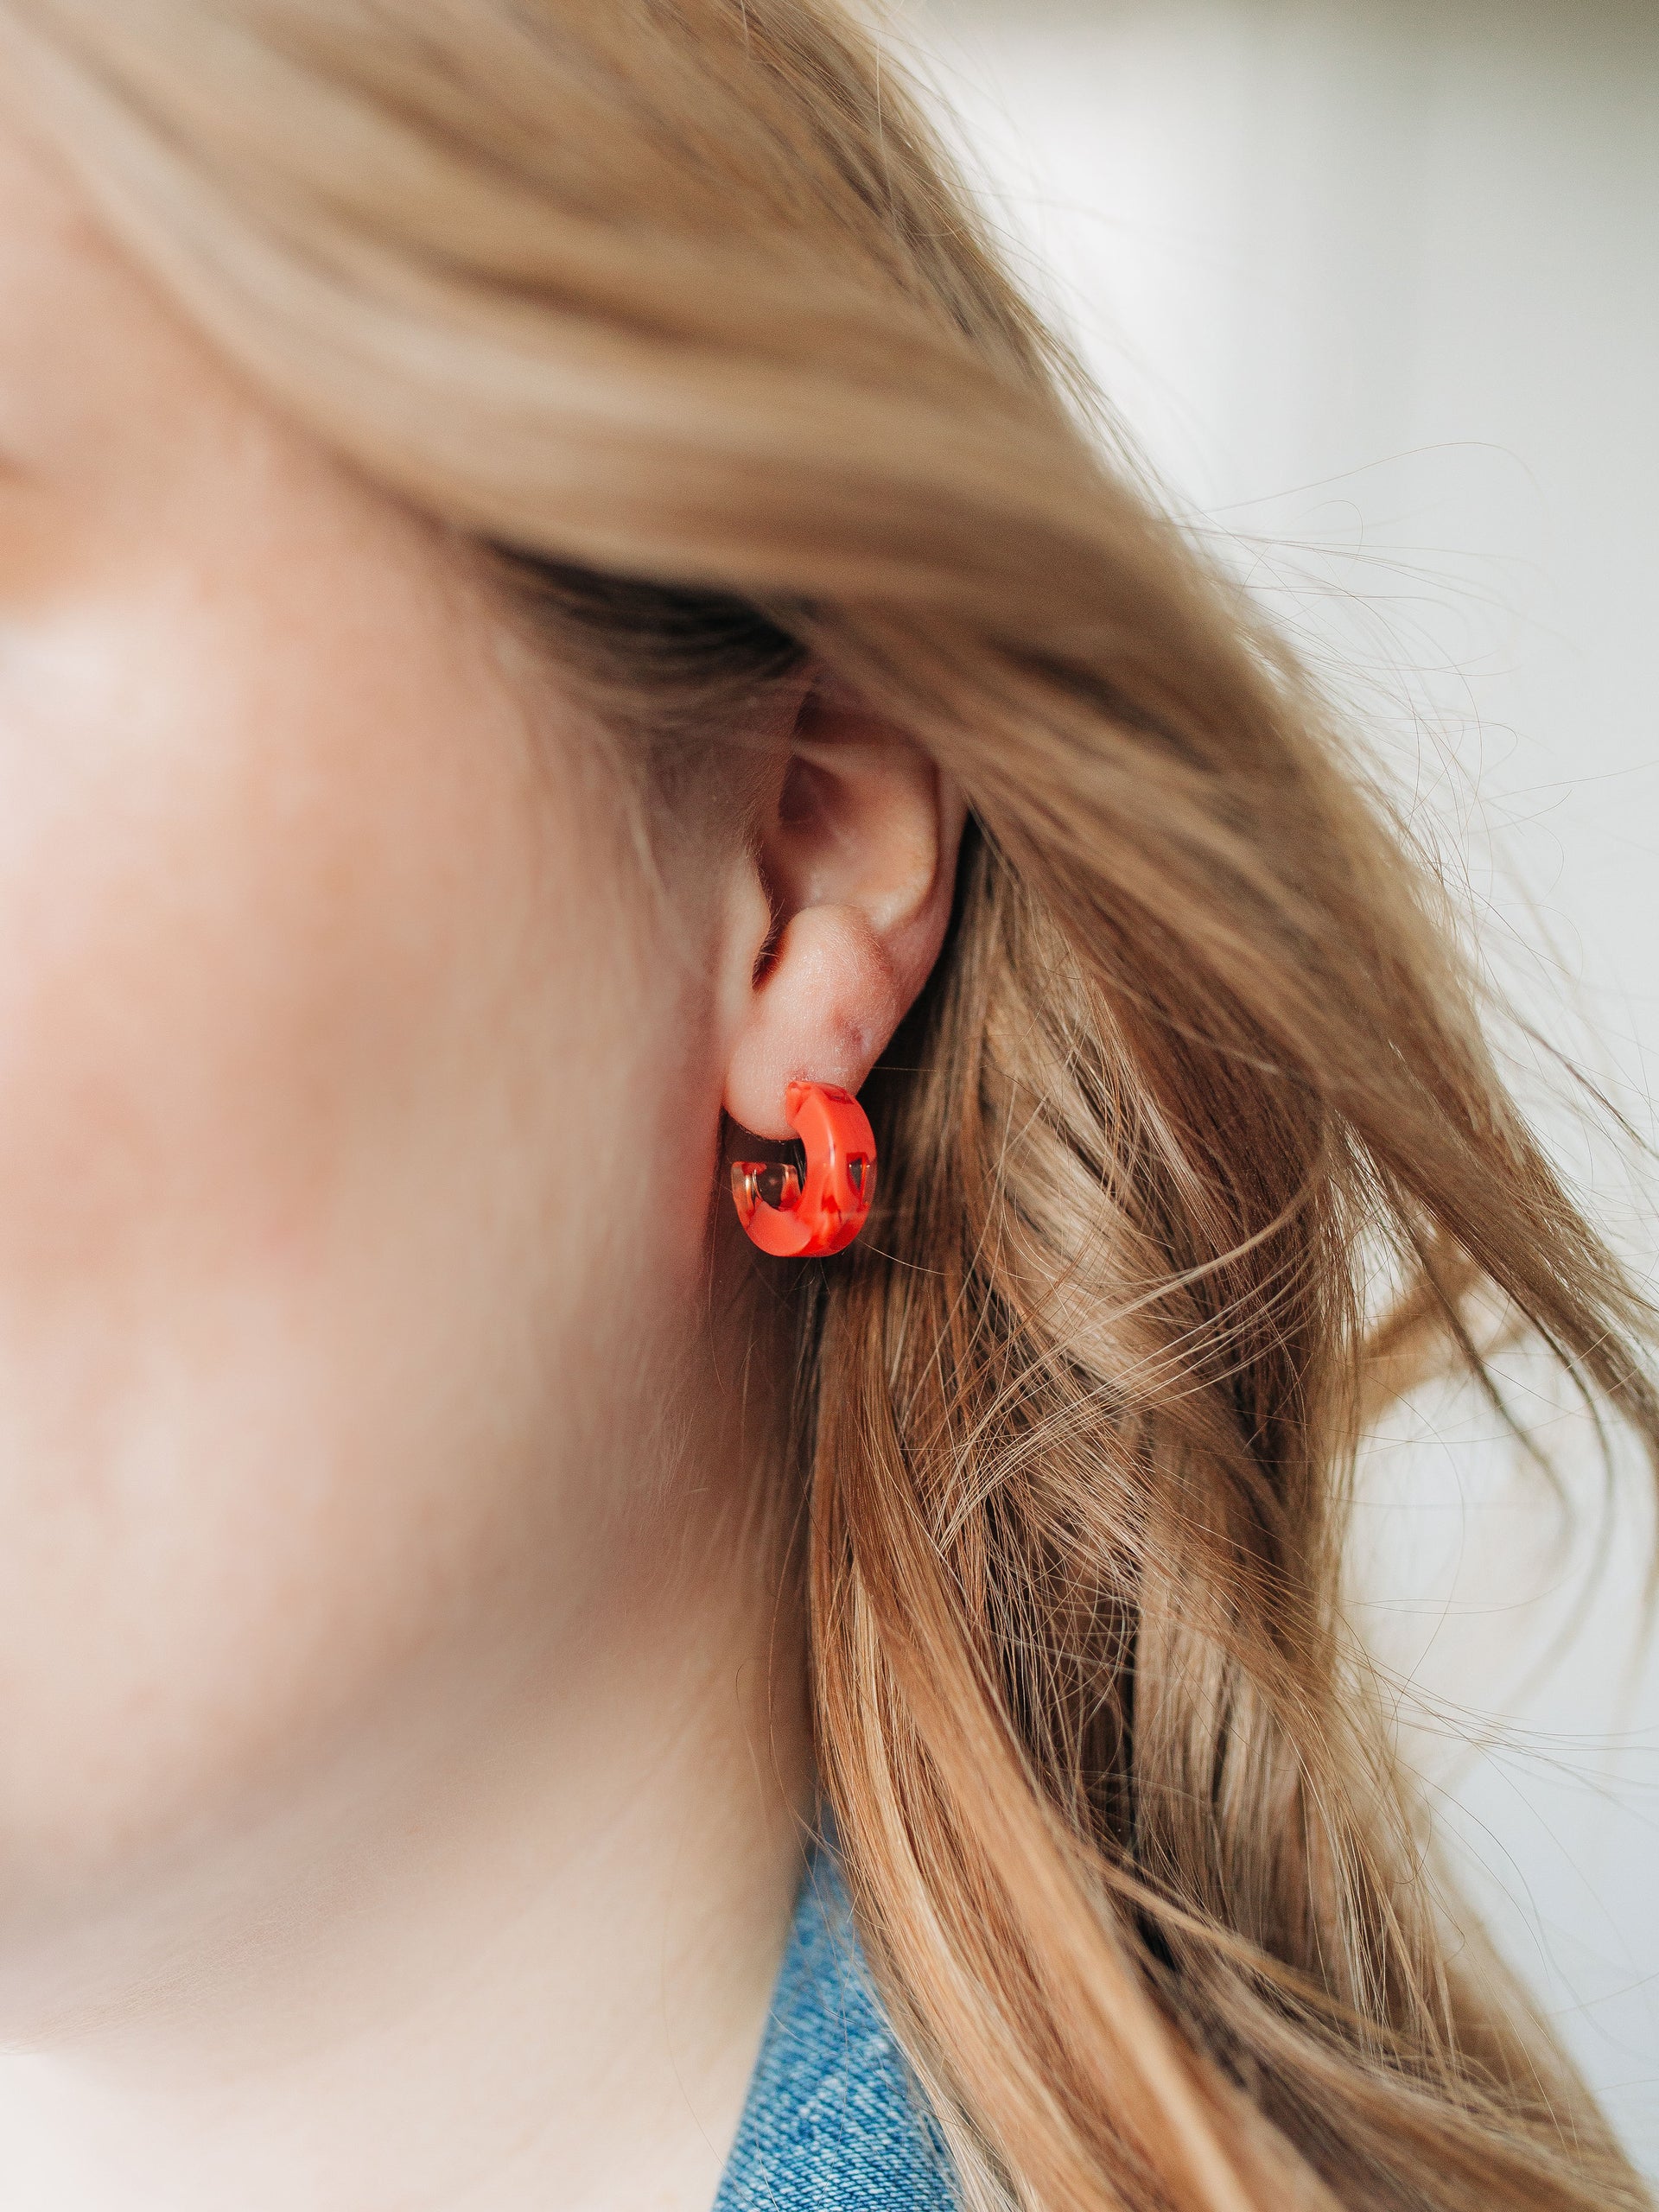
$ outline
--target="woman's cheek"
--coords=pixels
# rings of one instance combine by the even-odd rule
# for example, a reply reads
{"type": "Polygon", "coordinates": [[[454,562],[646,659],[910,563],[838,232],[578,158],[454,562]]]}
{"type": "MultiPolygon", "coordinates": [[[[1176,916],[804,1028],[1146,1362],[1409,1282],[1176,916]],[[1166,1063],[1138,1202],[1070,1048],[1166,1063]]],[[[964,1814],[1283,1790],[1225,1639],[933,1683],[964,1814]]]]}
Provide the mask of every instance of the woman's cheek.
{"type": "MultiPolygon", "coordinates": [[[[580,1429],[582,1314],[610,1301],[583,1274],[602,1263],[602,1207],[562,1165],[626,1142],[627,1105],[570,1074],[607,1064],[607,1031],[639,1024],[594,866],[594,826],[537,817],[507,701],[491,701],[475,657],[422,639],[417,596],[359,612],[332,652],[324,606],[310,610],[308,651],[290,651],[291,624],[250,629],[249,597],[192,578],[38,626],[0,669],[0,1880],[16,1904],[76,1880],[75,1855],[118,1861],[315,1756],[411,1680],[427,1648],[474,1635],[531,1575],[528,1516],[560,1512],[558,1419],[580,1429]]],[[[583,1498],[570,1491],[561,1571],[581,1580],[583,1498]]]]}

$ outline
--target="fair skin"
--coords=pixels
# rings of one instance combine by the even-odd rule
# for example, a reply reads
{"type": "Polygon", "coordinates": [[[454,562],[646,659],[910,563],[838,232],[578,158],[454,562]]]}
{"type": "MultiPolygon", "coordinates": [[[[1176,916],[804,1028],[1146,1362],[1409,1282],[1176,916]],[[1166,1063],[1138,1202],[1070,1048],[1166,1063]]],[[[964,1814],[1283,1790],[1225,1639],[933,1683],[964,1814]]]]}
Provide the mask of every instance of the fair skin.
{"type": "Polygon", "coordinates": [[[809,678],[767,709],[748,842],[728,827],[671,861],[666,905],[640,879],[605,749],[446,534],[356,479],[232,374],[124,262],[45,155],[10,126],[0,139],[0,2189],[8,2212],[691,2212],[709,2203],[741,2109],[786,1928],[810,1789],[795,1624],[766,1552],[734,1536],[766,1464],[764,1394],[741,1389],[753,1264],[722,1197],[721,1116],[775,1137],[791,1074],[858,1086],[927,976],[945,930],[961,810],[920,753],[809,678]]]}

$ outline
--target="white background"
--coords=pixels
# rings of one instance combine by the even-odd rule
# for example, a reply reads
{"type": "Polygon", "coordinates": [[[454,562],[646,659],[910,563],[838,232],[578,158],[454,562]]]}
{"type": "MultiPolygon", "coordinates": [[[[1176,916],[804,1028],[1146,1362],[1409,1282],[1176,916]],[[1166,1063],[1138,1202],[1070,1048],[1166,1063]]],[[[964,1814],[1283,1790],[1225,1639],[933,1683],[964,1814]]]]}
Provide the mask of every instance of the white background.
{"type": "MultiPolygon", "coordinates": [[[[1526,1019],[1588,1069],[1649,1138],[1659,1016],[1659,0],[893,0],[893,42],[957,107],[971,164],[1027,273],[1055,306],[1178,507],[1224,540],[1405,776],[1465,886],[1491,967],[1526,1019]]],[[[1370,1459],[1358,1518],[1361,1618],[1406,1697],[1402,1713],[1452,1851],[1644,2164],[1659,2176],[1659,1664],[1637,1632],[1652,1533],[1639,1476],[1625,1479],[1609,1516],[1586,1427],[1541,1376],[1515,1378],[1562,1465],[1566,1505],[1493,1434],[1491,1416],[1448,1392],[1395,1419],[1370,1459]]],[[[1653,1205],[1586,1134],[1535,1052],[1516,1071],[1573,1170],[1645,1275],[1659,1253],[1653,1205]]]]}

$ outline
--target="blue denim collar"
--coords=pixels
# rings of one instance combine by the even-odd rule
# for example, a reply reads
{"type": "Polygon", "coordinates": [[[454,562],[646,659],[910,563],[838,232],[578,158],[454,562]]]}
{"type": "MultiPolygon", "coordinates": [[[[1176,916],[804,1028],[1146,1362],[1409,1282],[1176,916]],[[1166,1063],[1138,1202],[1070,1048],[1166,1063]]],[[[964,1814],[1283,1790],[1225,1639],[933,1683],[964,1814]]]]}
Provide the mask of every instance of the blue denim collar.
{"type": "Polygon", "coordinates": [[[820,1850],[807,1870],[773,1999],[769,2025],[714,2212],[956,2212],[949,2160],[880,2002],[858,1942],[844,1887],[830,1852],[820,1850]]]}

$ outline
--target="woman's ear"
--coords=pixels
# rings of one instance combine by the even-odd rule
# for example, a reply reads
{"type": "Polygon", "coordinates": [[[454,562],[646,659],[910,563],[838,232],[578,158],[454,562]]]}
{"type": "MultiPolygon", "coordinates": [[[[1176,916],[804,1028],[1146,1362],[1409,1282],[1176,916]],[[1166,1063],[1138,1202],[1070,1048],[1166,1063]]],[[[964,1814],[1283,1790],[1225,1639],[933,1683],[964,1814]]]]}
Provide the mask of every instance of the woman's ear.
{"type": "Polygon", "coordinates": [[[784,1088],[793,1078],[834,1084],[856,1092],[933,969],[948,926],[966,806],[922,748],[831,683],[807,690],[760,791],[742,896],[733,902],[722,981],[729,1040],[724,1104],[733,1121],[762,1137],[787,1137],[784,1088]]]}

